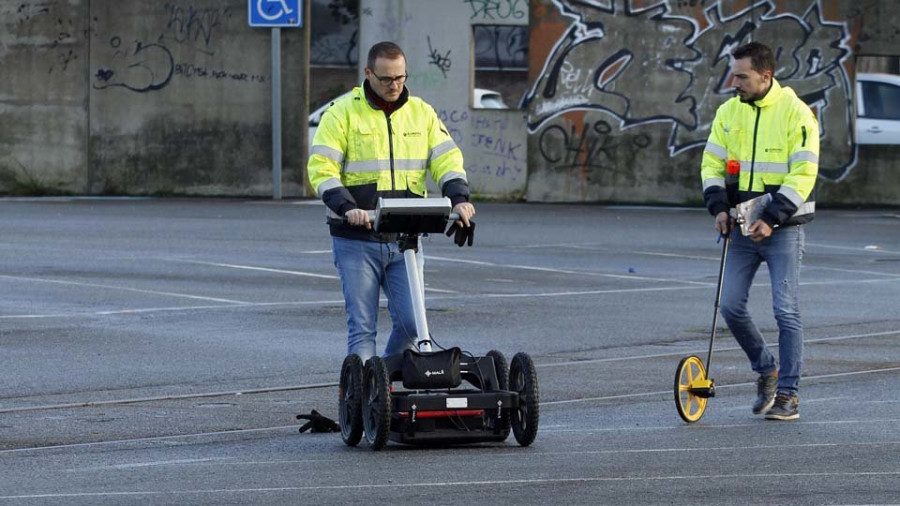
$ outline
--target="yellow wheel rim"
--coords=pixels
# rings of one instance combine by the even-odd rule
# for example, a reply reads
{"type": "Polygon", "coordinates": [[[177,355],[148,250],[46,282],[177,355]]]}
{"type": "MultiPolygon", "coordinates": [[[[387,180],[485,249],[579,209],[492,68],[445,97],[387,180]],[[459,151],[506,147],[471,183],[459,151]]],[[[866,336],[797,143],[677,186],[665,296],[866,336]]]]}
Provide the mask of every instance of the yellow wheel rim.
{"type": "Polygon", "coordinates": [[[708,399],[696,395],[690,392],[690,388],[698,382],[706,379],[706,372],[702,362],[697,356],[690,356],[685,358],[680,362],[676,373],[675,384],[675,395],[676,407],[681,418],[687,422],[692,423],[700,419],[704,414],[708,399]]]}

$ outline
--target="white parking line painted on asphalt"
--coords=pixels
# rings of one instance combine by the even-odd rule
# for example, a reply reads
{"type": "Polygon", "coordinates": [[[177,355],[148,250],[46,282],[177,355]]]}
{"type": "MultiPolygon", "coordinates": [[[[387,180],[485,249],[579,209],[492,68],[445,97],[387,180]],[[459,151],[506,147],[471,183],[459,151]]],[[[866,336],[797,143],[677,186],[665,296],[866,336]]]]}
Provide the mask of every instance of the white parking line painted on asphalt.
{"type": "MultiPolygon", "coordinates": [[[[277,386],[254,389],[160,396],[138,398],[116,399],[101,401],[87,401],[48,405],[29,406],[14,408],[0,409],[0,414],[5,413],[86,407],[94,407],[104,405],[131,404],[147,402],[241,395],[322,388],[331,388],[337,386],[336,382],[283,386],[277,386]]],[[[603,363],[680,356],[692,353],[688,351],[655,354],[561,362],[546,364],[536,364],[535,368],[545,368],[603,363]]],[[[567,404],[594,400],[607,400],[623,398],[652,396],[673,393],[669,390],[663,391],[617,395],[613,396],[543,402],[539,405],[567,404]]],[[[838,336],[805,340],[806,344],[895,335],[900,335],[900,330],[838,336]]],[[[881,369],[813,376],[805,376],[803,380],[882,372],[896,370],[900,368],[881,369]]],[[[724,388],[753,385],[753,381],[737,384],[717,385],[717,388],[724,388]]],[[[741,350],[738,346],[737,347],[716,348],[716,352],[741,350]]],[[[770,348],[777,348],[778,344],[771,344],[770,348]]]]}
{"type": "MultiPolygon", "coordinates": [[[[263,432],[290,429],[297,429],[295,425],[202,433],[200,433],[92,442],[4,450],[0,450],[0,455],[6,454],[80,447],[119,444],[143,443],[181,438],[189,438],[263,432]]],[[[643,397],[664,396],[672,396],[672,389],[664,391],[648,392],[544,402],[539,403],[540,407],[545,407],[594,401],[614,400],[643,397]]],[[[864,419],[860,420],[821,420],[792,422],[792,425],[812,424],[819,425],[874,423],[885,423],[896,424],[900,419],[864,419]]],[[[645,426],[643,427],[632,427],[576,429],[558,429],[541,432],[602,432],[607,431],[672,429],[677,426],[645,426]]],[[[829,378],[887,372],[900,371],[900,367],[887,368],[810,376],[804,376],[804,381],[829,378]]],[[[756,382],[745,382],[736,384],[716,385],[717,389],[752,386],[756,382]]],[[[725,424],[705,427],[719,429],[750,426],[753,424],[725,424]]]]}
{"type": "Polygon", "coordinates": [[[281,307],[313,305],[343,305],[345,301],[341,299],[333,300],[278,302],[253,303],[247,302],[237,305],[179,306],[135,309],[135,308],[89,312],[71,313],[45,314],[10,315],[0,316],[0,320],[11,319],[69,318],[135,314],[163,312],[170,312],[200,310],[226,310],[238,308],[281,307]]]}
{"type": "Polygon", "coordinates": [[[720,257],[706,257],[702,256],[686,255],[667,253],[654,252],[642,251],[635,251],[626,253],[630,255],[633,254],[637,254],[651,256],[658,256],[662,257],[675,258],[697,260],[703,260],[720,261],[720,257]]]}
{"type": "Polygon", "coordinates": [[[225,460],[232,460],[237,457],[209,457],[211,458],[191,459],[178,459],[161,461],[139,462],[134,463],[106,465],[86,467],[66,470],[66,472],[90,472],[112,470],[121,470],[141,468],[179,465],[204,464],[215,462],[219,463],[225,460]]]}
{"type": "MultiPolygon", "coordinates": [[[[631,252],[600,245],[604,243],[554,243],[552,244],[541,244],[513,245],[505,246],[509,249],[548,249],[546,248],[558,249],[562,248],[617,252],[624,254],[638,253],[652,255],[657,253],[633,251],[631,252]]],[[[804,245],[829,249],[834,249],[874,254],[881,253],[885,253],[891,255],[900,255],[900,251],[896,251],[879,248],[868,248],[865,246],[844,246],[813,242],[806,241],[804,245]]],[[[686,258],[707,259],[718,260],[718,257],[699,257],[672,255],[677,257],[686,258]]]]}
{"type": "Polygon", "coordinates": [[[315,486],[201,489],[166,491],[133,491],[31,494],[0,496],[0,500],[45,499],[54,498],[121,497],[154,497],[165,496],[287,492],[392,489],[414,489],[472,487],[488,487],[577,483],[637,482],[644,481],[660,481],[737,480],[759,479],[770,485],[771,479],[812,478],[816,477],[825,478],[895,478],[900,475],[900,471],[877,472],[829,472],[787,473],[709,474],[669,475],[661,476],[641,475],[618,477],[601,477],[545,478],[498,480],[483,480],[421,483],[399,483],[396,479],[389,483],[346,485],[325,485],[315,486]]]}
{"type": "MultiPolygon", "coordinates": [[[[289,302],[267,302],[259,303],[205,298],[209,300],[227,302],[234,305],[224,306],[198,306],[147,308],[137,309],[131,308],[90,312],[37,314],[0,315],[0,319],[27,319],[85,317],[177,311],[206,310],[215,310],[240,308],[270,307],[300,305],[320,305],[344,304],[343,299],[337,300],[289,302]]],[[[459,295],[454,291],[426,287],[426,292],[448,293],[448,296],[438,296],[426,297],[426,301],[484,298],[508,298],[553,297],[659,292],[715,287],[715,283],[691,282],[689,286],[641,288],[531,293],[491,293],[459,295]]],[[[885,279],[808,282],[801,282],[799,286],[856,284],[861,283],[875,283],[900,281],[899,277],[885,279]]],[[[757,287],[770,286],[766,283],[762,282],[753,285],[757,287]]],[[[109,287],[124,290],[140,291],[139,290],[118,287],[109,287]]],[[[181,294],[185,297],[205,299],[201,297],[181,294]]],[[[148,292],[162,294],[166,292],[148,292]]],[[[0,275],[0,278],[9,276],[0,275]]]]}
{"type": "MultiPolygon", "coordinates": [[[[529,458],[544,456],[591,455],[614,454],[639,454],[717,451],[742,451],[833,448],[848,447],[872,447],[900,445],[900,441],[873,441],[871,442],[822,443],[781,444],[777,445],[735,446],[668,448],[625,449],[603,450],[542,451],[533,449],[529,451],[529,458]]],[[[235,461],[235,457],[221,457],[201,459],[185,459],[166,461],[158,461],[67,469],[70,473],[162,466],[225,466],[232,467],[243,466],[247,467],[312,464],[330,462],[342,462],[355,461],[355,457],[349,456],[345,458],[322,458],[270,460],[235,461]]],[[[511,452],[492,453],[488,458],[521,458],[521,452],[513,451],[511,452]]],[[[745,424],[744,426],[753,426],[756,424],[745,424]]],[[[671,429],[673,426],[659,428],[671,429]]]]}
{"type": "Polygon", "coordinates": [[[118,286],[62,280],[18,276],[4,275],[0,275],[0,278],[22,281],[48,283],[106,289],[125,291],[147,294],[167,296],[233,304],[242,305],[248,302],[229,299],[208,297],[179,293],[149,290],[118,286]]]}
{"type": "MultiPolygon", "coordinates": [[[[213,310],[243,308],[314,305],[325,305],[344,304],[344,299],[338,300],[305,301],[295,302],[264,302],[260,303],[242,302],[227,306],[220,305],[148,308],[135,309],[131,308],[90,312],[37,314],[0,315],[0,320],[7,319],[25,319],[86,317],[176,311],[205,310],[213,310]]],[[[601,290],[513,294],[496,293],[459,295],[456,291],[431,288],[426,287],[426,292],[445,293],[449,295],[426,297],[426,301],[485,298],[555,297],[612,294],[646,292],[660,292],[701,288],[712,285],[696,286],[665,287],[649,288],[601,290]]]]}
{"type": "Polygon", "coordinates": [[[884,276],[895,277],[900,277],[900,273],[896,274],[892,273],[865,270],[845,269],[811,265],[803,265],[803,270],[820,270],[849,273],[854,274],[860,274],[884,276]]]}
{"type": "Polygon", "coordinates": [[[864,246],[851,247],[825,244],[821,243],[814,243],[806,242],[807,247],[811,246],[829,249],[834,249],[851,251],[874,254],[879,254],[900,255],[900,251],[896,251],[881,249],[869,249],[864,246]]]}
{"type": "Polygon", "coordinates": [[[8,413],[43,410],[66,409],[112,405],[134,404],[138,403],[205,398],[280,392],[334,387],[339,386],[337,382],[270,387],[264,388],[200,393],[177,395],[170,395],[107,400],[101,401],[88,401],[47,405],[29,406],[0,409],[0,414],[8,413]]]}
{"type": "MultiPolygon", "coordinates": [[[[873,447],[893,445],[900,445],[900,441],[872,441],[870,442],[824,443],[783,444],[775,445],[740,446],[701,447],[665,448],[625,449],[603,450],[568,450],[563,452],[529,451],[529,458],[540,456],[592,455],[613,454],[677,453],[686,452],[721,451],[783,450],[795,448],[803,449],[851,447],[873,447]]],[[[521,453],[515,452],[490,455],[493,457],[507,457],[521,458],[521,453]]],[[[751,427],[759,424],[744,424],[743,426],[751,427]]],[[[224,465],[239,464],[229,462],[224,465]]],[[[674,428],[670,426],[661,428],[674,428]]],[[[684,426],[674,426],[679,428],[684,426]]]]}
{"type": "Polygon", "coordinates": [[[457,259],[445,257],[425,256],[426,260],[433,260],[456,263],[462,263],[497,268],[515,269],[566,274],[571,274],[583,276],[592,276],[641,281],[651,281],[681,283],[709,286],[710,283],[668,278],[658,278],[641,276],[612,274],[592,271],[578,271],[511,264],[501,264],[481,261],[457,259]]]}
{"type": "Polygon", "coordinates": [[[255,266],[232,264],[220,263],[181,259],[172,259],[170,258],[165,260],[171,261],[187,263],[236,269],[256,271],[290,275],[295,276],[308,277],[333,280],[339,280],[338,276],[301,271],[261,267],[255,266]]]}
{"type": "Polygon", "coordinates": [[[14,454],[40,451],[90,447],[94,446],[124,444],[132,444],[145,445],[148,443],[186,438],[196,438],[216,436],[224,436],[236,434],[246,434],[279,431],[284,431],[292,434],[297,431],[299,425],[295,425],[246,429],[239,429],[224,431],[186,434],[137,438],[79,443],[64,444],[35,447],[0,450],[0,455],[7,454],[14,454]]]}
{"type": "Polygon", "coordinates": [[[530,266],[510,264],[499,264],[491,262],[472,260],[460,259],[436,256],[430,256],[426,255],[424,259],[428,260],[441,261],[455,263],[492,267],[498,267],[546,272],[568,274],[581,274],[580,272],[560,269],[541,267],[530,266]]]}
{"type": "Polygon", "coordinates": [[[705,288],[705,286],[680,286],[678,287],[664,287],[644,288],[622,289],[595,290],[579,291],[550,292],[536,293],[506,293],[484,294],[473,294],[461,297],[459,298],[514,298],[547,297],[579,296],[590,295],[617,294],[651,292],[661,292],[687,290],[705,288]]]}
{"type": "MultiPolygon", "coordinates": [[[[588,434],[610,432],[614,433],[623,432],[663,431],[680,430],[690,426],[692,430],[715,430],[742,429],[760,426],[760,422],[775,425],[781,425],[782,423],[763,422],[760,418],[760,421],[744,423],[720,424],[687,425],[679,422],[670,425],[656,426],[648,426],[604,427],[571,429],[541,430],[540,434],[545,436],[584,433],[588,434]]],[[[886,418],[876,419],[868,418],[866,419],[836,420],[795,420],[790,422],[790,426],[814,425],[818,426],[839,425],[857,426],[863,424],[882,424],[886,426],[895,426],[900,420],[895,418],[886,418]]],[[[848,445],[861,443],[844,443],[848,445]]],[[[885,442],[884,444],[890,444],[893,442],[885,442]]]]}
{"type": "MultiPolygon", "coordinates": [[[[563,362],[538,364],[535,368],[546,368],[566,366],[583,365],[600,363],[659,358],[661,358],[694,354],[707,353],[708,349],[691,352],[689,351],[679,351],[654,354],[596,359],[574,360],[563,362]]],[[[894,335],[900,335],[900,330],[891,330],[888,331],[828,337],[824,338],[804,339],[804,344],[839,341],[871,337],[880,337],[894,335]]],[[[716,347],[714,352],[734,351],[741,350],[740,346],[732,346],[728,347],[716,347]]],[[[773,349],[778,348],[778,343],[768,344],[768,347],[773,349]]]]}
{"type": "MultiPolygon", "coordinates": [[[[715,283],[668,278],[613,274],[590,271],[577,271],[510,264],[501,264],[472,260],[465,260],[442,257],[436,257],[426,256],[426,259],[483,266],[488,267],[516,269],[578,275],[585,276],[591,276],[640,281],[667,282],[706,286],[715,286],[715,283]]],[[[800,286],[827,285],[850,283],[858,283],[892,281],[900,279],[900,274],[895,274],[873,271],[867,271],[822,267],[809,266],[803,265],[804,270],[827,270],[859,274],[866,274],[887,277],[887,279],[859,280],[838,280],[801,282],[800,286]]],[[[689,257],[677,255],[659,254],[666,256],[697,259],[708,259],[704,257],[689,257]]],[[[770,284],[762,281],[753,286],[770,286],[770,284]]],[[[651,254],[644,252],[628,252],[628,254],[651,254]]],[[[720,260],[717,258],[709,258],[709,260],[720,260]]]]}
{"type": "MultiPolygon", "coordinates": [[[[644,397],[649,397],[659,395],[673,396],[673,389],[662,391],[625,394],[606,396],[591,397],[544,402],[540,402],[540,407],[568,404],[622,399],[644,397]]],[[[892,367],[869,370],[855,371],[848,372],[808,376],[801,377],[805,383],[811,380],[842,377],[869,374],[900,371],[900,367],[892,367]]],[[[715,384],[717,390],[725,388],[739,387],[755,385],[756,381],[733,384],[715,384]]]]}
{"type": "MultiPolygon", "coordinates": [[[[248,270],[290,275],[310,277],[326,279],[340,280],[339,276],[333,275],[329,275],[300,271],[279,269],[255,266],[232,264],[217,263],[191,260],[179,260],[168,259],[167,260],[228,268],[248,270]]],[[[447,290],[428,287],[426,283],[425,291],[429,292],[454,294],[459,292],[452,290],[447,290]]],[[[330,253],[330,251],[312,251],[304,253],[318,253],[325,252],[330,253]]]]}

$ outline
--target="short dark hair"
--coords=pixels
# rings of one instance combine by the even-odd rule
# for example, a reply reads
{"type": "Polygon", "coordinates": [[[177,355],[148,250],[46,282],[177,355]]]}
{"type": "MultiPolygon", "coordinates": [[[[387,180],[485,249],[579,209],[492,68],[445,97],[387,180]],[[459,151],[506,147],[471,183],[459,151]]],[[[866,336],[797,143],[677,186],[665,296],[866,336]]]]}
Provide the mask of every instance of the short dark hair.
{"type": "Polygon", "coordinates": [[[367,64],[368,68],[373,69],[375,64],[375,60],[380,57],[391,59],[403,58],[406,59],[403,50],[395,43],[387,41],[382,41],[372,46],[368,53],[367,64]]]}
{"type": "Polygon", "coordinates": [[[776,60],[770,47],[764,44],[757,42],[751,42],[738,48],[732,52],[732,56],[736,59],[741,59],[749,57],[751,60],[751,67],[754,71],[762,73],[767,70],[774,74],[776,65],[776,60]]]}

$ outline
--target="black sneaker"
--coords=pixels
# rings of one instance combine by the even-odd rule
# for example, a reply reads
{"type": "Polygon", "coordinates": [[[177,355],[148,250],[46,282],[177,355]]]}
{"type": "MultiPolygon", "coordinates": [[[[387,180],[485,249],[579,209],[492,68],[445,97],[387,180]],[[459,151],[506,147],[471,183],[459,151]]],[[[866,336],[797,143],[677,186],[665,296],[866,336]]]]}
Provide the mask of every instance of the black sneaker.
{"type": "Polygon", "coordinates": [[[770,409],[773,405],[777,388],[777,370],[768,375],[760,375],[757,381],[757,397],[752,407],[753,414],[760,414],[770,409]]]}
{"type": "Polygon", "coordinates": [[[766,412],[765,418],[769,420],[794,420],[799,418],[798,397],[785,393],[779,392],[776,396],[773,407],[766,412]]]}

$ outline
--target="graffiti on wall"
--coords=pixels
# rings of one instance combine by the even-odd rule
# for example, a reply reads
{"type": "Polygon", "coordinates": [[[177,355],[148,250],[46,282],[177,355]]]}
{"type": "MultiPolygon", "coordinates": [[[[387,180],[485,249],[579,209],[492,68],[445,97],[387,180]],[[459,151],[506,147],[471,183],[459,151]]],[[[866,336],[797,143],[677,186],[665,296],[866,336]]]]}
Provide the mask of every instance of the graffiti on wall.
{"type": "Polygon", "coordinates": [[[475,65],[476,69],[495,70],[520,69],[527,69],[528,63],[527,59],[528,53],[528,27],[513,25],[474,25],[473,30],[475,65]]]}
{"type": "Polygon", "coordinates": [[[199,53],[205,61],[214,56],[215,38],[218,33],[225,34],[224,22],[232,16],[231,8],[199,8],[189,5],[166,3],[163,7],[165,25],[160,34],[151,41],[136,39],[127,42],[119,35],[104,35],[95,17],[91,30],[94,37],[107,43],[108,55],[93,74],[93,89],[100,90],[118,88],[140,93],[162,90],[176,78],[191,80],[223,80],[252,83],[267,83],[267,76],[225,68],[223,64],[195,61],[192,56],[180,57],[175,55],[199,53]]]}
{"type": "Polygon", "coordinates": [[[471,7],[470,19],[477,22],[493,22],[507,20],[523,20],[527,18],[528,14],[528,0],[464,0],[462,1],[471,7]]]}
{"type": "Polygon", "coordinates": [[[191,5],[187,6],[176,4],[166,3],[164,7],[166,14],[167,21],[164,35],[168,35],[174,41],[181,44],[191,44],[199,51],[209,55],[215,54],[210,48],[210,43],[215,29],[220,26],[225,19],[231,17],[231,10],[228,6],[222,9],[216,8],[197,8],[191,5]]]}
{"type": "Polygon", "coordinates": [[[637,152],[646,148],[652,144],[652,138],[646,133],[640,133],[633,136],[616,136],[611,124],[605,120],[587,121],[582,117],[577,121],[566,120],[562,125],[556,124],[551,125],[541,131],[538,138],[538,149],[544,160],[557,170],[575,169],[580,170],[590,170],[614,173],[627,179],[629,184],[635,184],[635,172],[616,162],[621,159],[634,159],[637,152]]]}
{"type": "Polygon", "coordinates": [[[494,178],[513,183],[524,182],[527,174],[527,149],[516,128],[511,125],[509,120],[466,109],[439,109],[437,114],[458,146],[467,154],[465,170],[467,174],[494,178]],[[475,158],[478,162],[469,162],[475,158]],[[475,154],[480,156],[468,156],[475,154]]]}
{"type": "MultiPolygon", "coordinates": [[[[71,17],[58,13],[50,1],[40,1],[36,2],[19,2],[0,5],[0,18],[4,23],[11,22],[17,27],[28,25],[41,25],[35,29],[46,32],[48,37],[45,45],[51,58],[46,73],[66,72],[73,63],[81,58],[79,49],[76,45],[79,31],[71,17]]],[[[9,52],[10,44],[17,44],[13,37],[12,33],[0,24],[0,60],[9,52]]]]}
{"type": "Polygon", "coordinates": [[[114,50],[112,60],[120,65],[100,67],[94,75],[95,81],[94,88],[102,90],[111,87],[120,87],[137,92],[147,92],[161,89],[168,85],[174,72],[174,59],[170,50],[165,45],[153,43],[146,44],[139,40],[123,48],[121,37],[113,36],[109,41],[109,46],[114,50]]]}
{"type": "MultiPolygon", "coordinates": [[[[548,128],[562,141],[560,122],[574,114],[595,111],[612,118],[615,129],[621,132],[639,126],[653,124],[669,125],[667,148],[671,157],[705,145],[716,108],[734,94],[729,87],[732,50],[754,39],[772,45],[778,62],[775,77],[784,85],[792,87],[817,115],[824,145],[832,151],[823,154],[820,174],[831,181],[844,179],[855,163],[855,150],[851,136],[852,129],[849,30],[845,23],[826,20],[820,0],[797,1],[789,4],[801,10],[790,10],[782,1],[748,0],[727,13],[719,1],[649,1],[612,0],[605,2],[578,0],[551,0],[555,16],[571,23],[556,41],[545,61],[538,80],[526,97],[529,114],[529,134],[538,136],[542,153],[548,128]]],[[[590,133],[593,126],[583,125],[577,130],[590,133]]]]}
{"type": "Polygon", "coordinates": [[[429,50],[428,57],[429,58],[428,63],[437,67],[445,78],[447,77],[447,72],[452,68],[452,61],[450,57],[451,50],[447,50],[445,54],[434,47],[430,36],[427,36],[427,41],[429,50]]]}
{"type": "MultiPolygon", "coordinates": [[[[314,65],[322,65],[352,67],[356,67],[358,59],[359,13],[360,9],[358,0],[312,0],[311,7],[311,19],[315,20],[310,24],[310,62],[314,65]]],[[[366,12],[371,16],[371,11],[366,7],[366,12]]]]}

